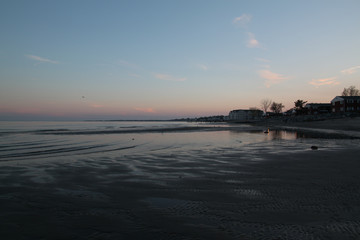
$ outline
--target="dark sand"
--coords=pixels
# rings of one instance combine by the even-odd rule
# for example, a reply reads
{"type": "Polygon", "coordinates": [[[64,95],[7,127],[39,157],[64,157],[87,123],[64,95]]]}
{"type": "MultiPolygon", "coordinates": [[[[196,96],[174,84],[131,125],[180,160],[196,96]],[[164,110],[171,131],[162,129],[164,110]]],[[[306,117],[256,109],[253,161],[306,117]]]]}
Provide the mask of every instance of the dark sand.
{"type": "Polygon", "coordinates": [[[137,154],[115,158],[91,159],[80,158],[76,160],[7,163],[0,166],[0,239],[179,239],[337,239],[360,239],[360,148],[324,149],[313,151],[307,148],[302,151],[292,152],[272,152],[260,151],[250,154],[240,149],[219,149],[215,147],[211,149],[187,152],[174,152],[170,154],[137,154]]]}
{"type": "Polygon", "coordinates": [[[322,129],[338,130],[351,131],[360,131],[360,117],[355,117],[351,118],[349,117],[345,117],[343,118],[314,121],[300,122],[290,122],[285,125],[292,126],[296,126],[309,128],[322,129]]]}
{"type": "Polygon", "coordinates": [[[285,128],[303,129],[316,130],[314,131],[323,130],[327,130],[335,132],[344,133],[349,135],[353,135],[357,136],[360,132],[360,117],[352,117],[354,118],[347,117],[342,118],[334,119],[312,121],[286,121],[282,120],[280,121],[274,120],[274,121],[270,119],[268,122],[263,122],[258,125],[260,125],[278,128],[284,127],[285,128]]]}

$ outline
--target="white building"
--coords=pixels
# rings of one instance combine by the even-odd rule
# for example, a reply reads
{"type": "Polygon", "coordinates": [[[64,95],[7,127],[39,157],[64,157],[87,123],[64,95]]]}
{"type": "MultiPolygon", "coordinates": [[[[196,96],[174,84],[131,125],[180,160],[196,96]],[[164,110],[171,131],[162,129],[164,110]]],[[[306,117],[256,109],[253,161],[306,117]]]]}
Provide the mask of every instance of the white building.
{"type": "Polygon", "coordinates": [[[239,110],[234,110],[230,111],[228,118],[228,121],[237,122],[251,122],[255,121],[260,120],[263,115],[263,111],[259,110],[245,110],[237,109],[239,110]]]}

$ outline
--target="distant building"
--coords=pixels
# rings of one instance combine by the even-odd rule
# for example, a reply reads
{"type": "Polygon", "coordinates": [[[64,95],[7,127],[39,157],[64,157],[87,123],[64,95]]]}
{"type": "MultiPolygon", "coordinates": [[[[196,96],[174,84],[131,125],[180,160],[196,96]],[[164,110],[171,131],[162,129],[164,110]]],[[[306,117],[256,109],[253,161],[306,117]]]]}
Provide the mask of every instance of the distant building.
{"type": "Polygon", "coordinates": [[[292,108],[288,110],[283,113],[283,115],[288,116],[295,115],[296,113],[296,112],[295,108],[292,108]]]}
{"type": "Polygon", "coordinates": [[[228,121],[237,122],[253,122],[259,120],[260,120],[263,115],[263,111],[259,110],[244,110],[238,109],[240,110],[234,110],[230,111],[228,118],[228,121]]]}
{"type": "Polygon", "coordinates": [[[318,114],[327,113],[331,113],[332,106],[331,103],[309,103],[305,105],[306,110],[307,108],[307,113],[310,114],[318,114]]]}
{"type": "Polygon", "coordinates": [[[331,99],[332,112],[336,113],[349,112],[360,112],[360,96],[336,96],[332,101],[331,99]]]}

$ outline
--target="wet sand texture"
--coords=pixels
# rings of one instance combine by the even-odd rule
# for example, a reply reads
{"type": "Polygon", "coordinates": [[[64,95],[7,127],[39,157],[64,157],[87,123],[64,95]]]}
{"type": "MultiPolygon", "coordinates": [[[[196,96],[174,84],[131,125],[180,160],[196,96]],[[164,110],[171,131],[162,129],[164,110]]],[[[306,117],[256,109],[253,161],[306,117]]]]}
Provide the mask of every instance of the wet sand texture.
{"type": "Polygon", "coordinates": [[[305,151],[293,153],[270,153],[262,152],[249,154],[238,149],[213,149],[166,154],[133,155],[99,159],[79,159],[75,161],[28,163],[2,165],[0,169],[0,227],[1,239],[300,239],[360,239],[360,206],[359,149],[305,151]]]}
{"type": "MultiPolygon", "coordinates": [[[[300,127],[316,129],[328,129],[333,130],[354,131],[360,131],[360,117],[352,117],[354,118],[346,117],[348,118],[329,119],[325,120],[313,121],[276,121],[269,120],[269,124],[276,126],[287,126],[300,127]]],[[[266,124],[266,122],[262,123],[260,124],[266,124]]]]}

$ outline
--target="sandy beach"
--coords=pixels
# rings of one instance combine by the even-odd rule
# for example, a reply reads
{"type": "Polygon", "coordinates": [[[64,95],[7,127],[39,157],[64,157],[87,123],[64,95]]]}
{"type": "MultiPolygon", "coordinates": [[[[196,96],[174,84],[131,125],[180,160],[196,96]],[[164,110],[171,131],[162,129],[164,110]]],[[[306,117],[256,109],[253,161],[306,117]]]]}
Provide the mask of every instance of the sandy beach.
{"type": "Polygon", "coordinates": [[[175,149],[169,152],[137,153],[119,155],[114,157],[91,158],[81,157],[74,159],[68,157],[54,161],[17,161],[0,164],[0,231],[2,239],[275,239],[360,239],[360,192],[359,163],[360,148],[356,147],[359,140],[349,140],[343,146],[340,139],[337,147],[311,150],[308,144],[301,144],[293,149],[281,149],[281,145],[274,147],[275,151],[258,145],[250,152],[243,148],[210,146],[206,148],[184,151],[175,149]]]}
{"type": "Polygon", "coordinates": [[[0,167],[0,240],[360,240],[360,28],[360,0],[271,1],[267,0],[154,0],[77,0],[73,1],[25,0],[0,0],[0,167]]]}

